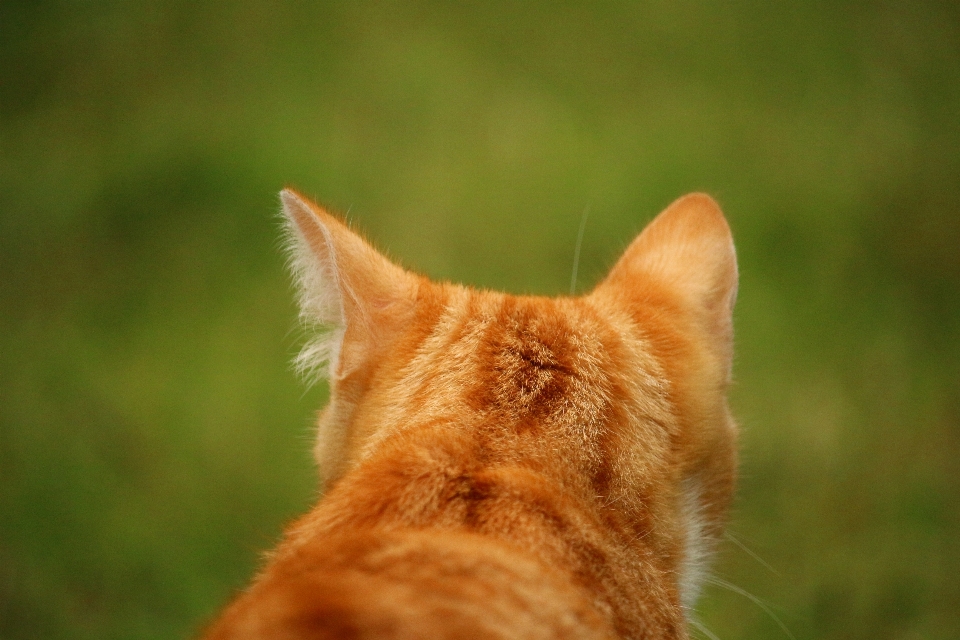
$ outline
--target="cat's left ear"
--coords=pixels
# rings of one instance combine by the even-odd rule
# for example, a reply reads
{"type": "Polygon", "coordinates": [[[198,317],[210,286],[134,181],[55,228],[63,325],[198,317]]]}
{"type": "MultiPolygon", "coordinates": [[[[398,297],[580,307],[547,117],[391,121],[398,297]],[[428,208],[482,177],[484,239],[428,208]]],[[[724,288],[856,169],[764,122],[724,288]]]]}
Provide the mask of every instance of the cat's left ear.
{"type": "Polygon", "coordinates": [[[338,219],[292,189],[285,189],[280,194],[284,214],[289,224],[293,270],[301,289],[301,317],[309,324],[323,325],[327,330],[320,338],[307,346],[297,361],[302,369],[313,370],[328,364],[332,379],[342,378],[375,360],[378,349],[387,344],[413,313],[419,278],[391,262],[338,219]]]}
{"type": "Polygon", "coordinates": [[[622,299],[632,299],[642,304],[656,299],[664,293],[673,299],[707,331],[728,363],[732,350],[732,313],[737,294],[738,274],[736,255],[730,229],[717,203],[705,194],[690,194],[677,200],[655,218],[631,244],[598,289],[612,292],[622,299]]]}

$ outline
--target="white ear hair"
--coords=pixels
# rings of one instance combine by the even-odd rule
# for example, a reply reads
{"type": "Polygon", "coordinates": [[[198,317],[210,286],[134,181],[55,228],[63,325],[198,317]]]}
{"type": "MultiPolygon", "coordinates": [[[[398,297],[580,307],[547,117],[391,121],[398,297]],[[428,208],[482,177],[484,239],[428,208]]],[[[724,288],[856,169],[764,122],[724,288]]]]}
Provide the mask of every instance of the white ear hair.
{"type": "Polygon", "coordinates": [[[312,211],[310,205],[290,189],[280,193],[285,221],[285,230],[288,265],[299,289],[300,321],[311,331],[312,336],[295,359],[296,368],[301,375],[312,381],[331,377],[336,367],[346,328],[341,278],[337,264],[335,248],[330,231],[312,211]],[[323,239],[318,244],[308,242],[306,225],[312,225],[311,236],[323,239]]]}

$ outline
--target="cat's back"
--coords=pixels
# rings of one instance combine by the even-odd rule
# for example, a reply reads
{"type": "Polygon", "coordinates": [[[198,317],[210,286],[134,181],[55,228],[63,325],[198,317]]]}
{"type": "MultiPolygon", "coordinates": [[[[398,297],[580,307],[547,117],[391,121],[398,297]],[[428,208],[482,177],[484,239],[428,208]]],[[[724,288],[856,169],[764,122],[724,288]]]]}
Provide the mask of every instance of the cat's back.
{"type": "Polygon", "coordinates": [[[351,419],[362,433],[380,426],[346,455],[362,461],[341,472],[316,508],[292,526],[262,576],[230,609],[209,637],[297,638],[613,638],[643,624],[668,629],[677,621],[677,594],[666,593],[655,579],[657,567],[640,531],[605,503],[613,500],[609,465],[619,432],[636,400],[626,387],[632,366],[641,365],[614,329],[585,302],[507,296],[446,285],[433,291],[376,371],[367,371],[352,382],[368,386],[364,404],[351,419]]]}
{"type": "Polygon", "coordinates": [[[380,529],[325,537],[320,544],[305,547],[289,559],[270,568],[249,592],[236,601],[211,632],[208,638],[545,638],[609,638],[615,636],[606,622],[563,572],[552,570],[523,551],[474,533],[428,530],[389,531],[380,529]]]}

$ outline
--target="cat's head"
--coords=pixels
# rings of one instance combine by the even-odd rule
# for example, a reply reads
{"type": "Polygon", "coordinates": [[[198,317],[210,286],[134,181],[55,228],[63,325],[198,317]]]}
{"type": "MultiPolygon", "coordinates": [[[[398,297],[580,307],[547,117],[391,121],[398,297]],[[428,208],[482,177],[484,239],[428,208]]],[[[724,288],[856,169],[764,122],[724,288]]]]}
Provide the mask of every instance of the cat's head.
{"type": "Polygon", "coordinates": [[[736,430],[725,399],[731,376],[732,312],[737,286],[736,258],[729,228],[716,202],[704,195],[688,195],[672,204],[642,231],[602,282],[586,296],[551,298],[514,296],[432,281],[394,265],[334,216],[290,189],[280,194],[290,230],[293,268],[300,282],[303,319],[321,330],[300,356],[300,367],[329,376],[331,398],[320,418],[316,452],[321,474],[329,485],[418,429],[449,430],[470,445],[466,454],[478,464],[518,464],[537,470],[582,500],[594,501],[601,516],[628,535],[645,536],[650,546],[681,576],[679,587],[685,605],[693,604],[703,555],[720,534],[733,491],[736,471],[736,430]]]}

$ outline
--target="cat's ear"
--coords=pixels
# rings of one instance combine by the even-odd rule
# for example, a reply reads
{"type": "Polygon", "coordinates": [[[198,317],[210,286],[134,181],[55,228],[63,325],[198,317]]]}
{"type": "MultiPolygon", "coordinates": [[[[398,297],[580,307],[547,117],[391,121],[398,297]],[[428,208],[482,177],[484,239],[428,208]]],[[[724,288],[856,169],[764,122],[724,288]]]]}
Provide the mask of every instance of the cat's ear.
{"type": "Polygon", "coordinates": [[[732,312],[737,293],[738,275],[736,256],[730,229],[717,203],[706,194],[690,194],[677,200],[655,218],[631,244],[599,288],[612,289],[619,295],[634,299],[650,296],[650,285],[664,289],[681,303],[722,346],[726,356],[730,352],[732,337],[732,312]]]}
{"type": "Polygon", "coordinates": [[[319,326],[322,335],[306,346],[296,362],[303,371],[322,374],[327,364],[332,378],[341,378],[364,366],[407,320],[412,312],[417,294],[418,278],[388,260],[342,222],[292,189],[284,189],[280,195],[289,230],[292,269],[300,286],[301,317],[308,324],[319,326]]]}

